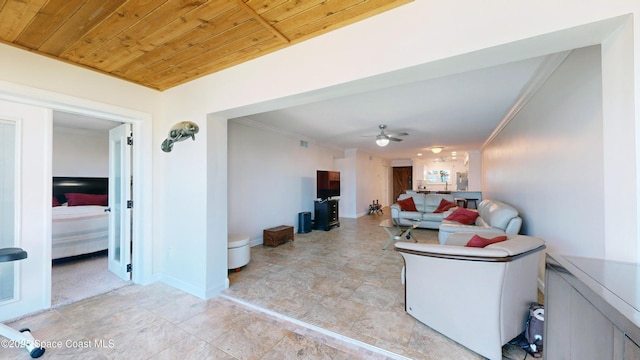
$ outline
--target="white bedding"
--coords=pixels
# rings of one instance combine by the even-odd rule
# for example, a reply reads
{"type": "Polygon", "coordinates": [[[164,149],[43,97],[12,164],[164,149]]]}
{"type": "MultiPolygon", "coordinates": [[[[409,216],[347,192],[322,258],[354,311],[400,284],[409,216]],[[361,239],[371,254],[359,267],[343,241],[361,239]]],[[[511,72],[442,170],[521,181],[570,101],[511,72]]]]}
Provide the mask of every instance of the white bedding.
{"type": "Polygon", "coordinates": [[[58,206],[52,208],[52,259],[55,259],[85,254],[108,249],[108,213],[104,211],[107,207],[105,206],[58,206]]]}

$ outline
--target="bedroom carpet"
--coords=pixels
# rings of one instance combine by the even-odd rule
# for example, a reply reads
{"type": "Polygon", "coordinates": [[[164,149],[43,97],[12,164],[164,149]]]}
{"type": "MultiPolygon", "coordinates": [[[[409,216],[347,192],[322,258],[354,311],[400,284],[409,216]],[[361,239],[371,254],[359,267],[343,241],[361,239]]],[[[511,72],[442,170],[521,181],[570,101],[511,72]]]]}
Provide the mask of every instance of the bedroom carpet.
{"type": "Polygon", "coordinates": [[[131,284],[131,282],[122,280],[108,270],[108,260],[106,253],[98,253],[82,258],[78,258],[71,261],[64,261],[52,264],[52,307],[56,307],[68,304],[92,297],[131,284]]]}

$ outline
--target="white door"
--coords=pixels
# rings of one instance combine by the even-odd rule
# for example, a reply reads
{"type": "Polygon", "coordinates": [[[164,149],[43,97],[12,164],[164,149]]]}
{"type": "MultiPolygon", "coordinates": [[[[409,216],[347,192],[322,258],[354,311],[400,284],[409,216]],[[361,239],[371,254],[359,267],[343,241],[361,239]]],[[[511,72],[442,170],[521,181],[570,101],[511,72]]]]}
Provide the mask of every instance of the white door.
{"type": "Polygon", "coordinates": [[[124,124],[111,130],[109,136],[109,207],[110,211],[109,218],[109,229],[108,266],[109,270],[125,280],[131,280],[131,252],[132,204],[131,187],[132,189],[131,162],[132,140],[131,124],[124,124]]]}
{"type": "Polygon", "coordinates": [[[50,167],[51,137],[51,111],[47,109],[4,101],[0,101],[0,247],[20,247],[28,253],[28,258],[16,262],[0,262],[0,322],[50,307],[51,236],[51,171],[50,167]]]}

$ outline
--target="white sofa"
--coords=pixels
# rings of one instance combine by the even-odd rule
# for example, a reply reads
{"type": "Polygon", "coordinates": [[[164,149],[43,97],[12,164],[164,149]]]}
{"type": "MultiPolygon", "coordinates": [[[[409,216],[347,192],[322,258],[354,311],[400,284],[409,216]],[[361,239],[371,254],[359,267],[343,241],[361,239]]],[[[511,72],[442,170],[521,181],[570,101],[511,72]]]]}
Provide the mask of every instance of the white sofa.
{"type": "Polygon", "coordinates": [[[451,241],[447,245],[405,242],[395,242],[395,248],[404,258],[405,311],[424,324],[486,358],[502,360],[502,346],[523,332],[530,304],[537,301],[537,277],[542,251],[545,247],[543,240],[529,236],[509,234],[506,241],[489,245],[484,248],[463,247],[474,234],[470,233],[456,233],[450,237],[451,241]]]}
{"type": "Polygon", "coordinates": [[[454,202],[453,196],[449,194],[434,194],[413,193],[409,194],[401,194],[397,200],[402,200],[412,197],[418,211],[405,211],[401,210],[400,205],[396,203],[390,205],[391,217],[394,221],[400,225],[408,226],[412,225],[412,220],[420,220],[418,227],[422,228],[437,229],[445,217],[449,215],[456,207],[441,213],[432,212],[437,209],[442,199],[444,199],[450,202],[454,202]]]}
{"type": "Polygon", "coordinates": [[[448,239],[451,234],[459,232],[472,232],[484,237],[487,236],[491,237],[499,235],[510,234],[518,234],[522,225],[522,221],[517,210],[511,206],[496,200],[484,199],[478,206],[478,210],[479,215],[474,224],[468,225],[462,224],[458,222],[447,220],[443,220],[439,226],[439,232],[438,236],[440,244],[446,244],[448,239]]]}

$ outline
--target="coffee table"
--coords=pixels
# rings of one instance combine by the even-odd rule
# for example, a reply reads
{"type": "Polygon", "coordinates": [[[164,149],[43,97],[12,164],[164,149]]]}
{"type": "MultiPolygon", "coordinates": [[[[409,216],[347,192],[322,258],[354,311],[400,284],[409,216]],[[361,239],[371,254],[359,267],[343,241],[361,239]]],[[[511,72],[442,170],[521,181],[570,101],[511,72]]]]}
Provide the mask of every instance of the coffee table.
{"type": "Polygon", "coordinates": [[[389,239],[383,247],[382,249],[385,250],[389,247],[388,246],[397,241],[404,239],[413,239],[414,242],[418,242],[415,238],[411,233],[413,229],[417,228],[420,223],[420,220],[411,219],[412,225],[400,225],[396,223],[391,219],[388,219],[383,221],[379,224],[385,231],[388,235],[389,239]]]}

